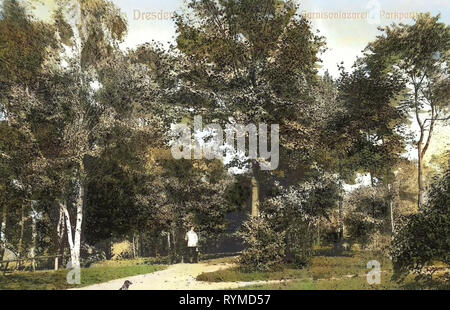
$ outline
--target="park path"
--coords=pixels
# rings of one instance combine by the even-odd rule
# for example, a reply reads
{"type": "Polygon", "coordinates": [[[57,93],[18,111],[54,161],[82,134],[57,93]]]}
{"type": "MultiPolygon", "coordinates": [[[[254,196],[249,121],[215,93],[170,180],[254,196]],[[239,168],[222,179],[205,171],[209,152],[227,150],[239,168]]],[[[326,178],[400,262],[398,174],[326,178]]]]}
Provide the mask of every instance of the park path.
{"type": "Polygon", "coordinates": [[[204,272],[211,272],[232,267],[235,265],[228,263],[222,263],[203,262],[196,264],[177,264],[169,266],[167,269],[148,274],[133,276],[125,278],[113,280],[108,282],[92,285],[80,288],[77,290],[118,290],[127,279],[134,284],[130,286],[130,290],[208,290],[231,289],[253,285],[275,283],[279,283],[282,281],[265,281],[243,282],[207,282],[197,281],[195,277],[204,272]]]}

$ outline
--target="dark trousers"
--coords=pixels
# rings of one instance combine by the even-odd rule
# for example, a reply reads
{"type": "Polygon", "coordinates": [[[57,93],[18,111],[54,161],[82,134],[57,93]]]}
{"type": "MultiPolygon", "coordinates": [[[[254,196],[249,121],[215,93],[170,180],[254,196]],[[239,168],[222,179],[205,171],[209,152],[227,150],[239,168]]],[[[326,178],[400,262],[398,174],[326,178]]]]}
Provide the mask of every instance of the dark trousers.
{"type": "Polygon", "coordinates": [[[198,263],[198,248],[196,247],[188,247],[187,249],[188,259],[188,263],[198,263]]]}

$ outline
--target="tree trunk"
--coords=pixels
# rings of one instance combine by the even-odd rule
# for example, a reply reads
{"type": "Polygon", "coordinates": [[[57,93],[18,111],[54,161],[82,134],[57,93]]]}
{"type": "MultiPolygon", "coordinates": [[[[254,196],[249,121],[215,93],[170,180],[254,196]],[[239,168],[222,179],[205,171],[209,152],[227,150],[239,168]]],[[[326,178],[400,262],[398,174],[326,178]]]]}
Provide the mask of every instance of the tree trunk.
{"type": "Polygon", "coordinates": [[[25,208],[24,204],[22,204],[21,209],[21,215],[20,228],[20,232],[18,244],[18,256],[21,257],[22,257],[23,251],[23,240],[24,234],[25,220],[26,222],[25,215],[25,208]]]}
{"type": "MultiPolygon", "coordinates": [[[[22,258],[23,254],[23,244],[24,230],[26,218],[25,217],[25,206],[26,205],[22,204],[21,209],[21,215],[20,228],[20,232],[18,244],[18,251],[17,249],[18,257],[21,258],[22,258]]],[[[22,265],[20,261],[16,265],[15,270],[19,269],[21,266],[22,265]]]]}
{"type": "Polygon", "coordinates": [[[393,202],[391,199],[390,204],[390,209],[391,225],[391,229],[392,235],[393,235],[395,231],[394,226],[395,228],[394,223],[393,208],[393,202]]]}
{"type": "Polygon", "coordinates": [[[436,119],[436,112],[435,107],[430,98],[431,114],[430,119],[422,121],[420,118],[420,112],[419,91],[421,86],[421,82],[415,86],[415,97],[414,101],[415,105],[415,113],[416,119],[420,129],[420,134],[419,139],[417,143],[418,161],[418,208],[420,209],[424,202],[424,189],[425,191],[423,176],[423,163],[425,155],[429,147],[432,137],[435,123],[436,119]],[[430,123],[428,130],[426,128],[426,122],[429,121],[430,123]],[[427,131],[428,133],[427,138],[426,135],[427,131]]]}
{"type": "Polygon", "coordinates": [[[168,231],[167,234],[167,239],[168,249],[168,253],[170,253],[171,246],[171,242],[170,231],[168,231]]]}
{"type": "MultiPolygon", "coordinates": [[[[30,256],[32,259],[32,266],[33,272],[36,268],[36,262],[34,258],[36,257],[36,253],[37,235],[37,216],[36,212],[33,207],[33,205],[31,205],[31,213],[30,213],[32,225],[31,224],[32,232],[32,243],[30,249],[30,256]]],[[[33,203],[32,201],[31,204],[33,203]]]]}
{"type": "Polygon", "coordinates": [[[338,203],[339,215],[339,220],[340,224],[339,231],[339,242],[342,242],[344,238],[344,222],[343,207],[343,203],[342,198],[340,198],[338,203]]]}
{"type": "MultiPolygon", "coordinates": [[[[395,227],[394,224],[393,207],[394,203],[393,195],[390,195],[389,208],[390,206],[390,212],[391,230],[392,236],[393,236],[395,231],[394,228],[395,227]]],[[[391,194],[391,190],[392,186],[391,184],[388,184],[388,189],[390,194],[391,194]]]]}
{"type": "Polygon", "coordinates": [[[71,223],[70,219],[70,215],[67,208],[66,204],[59,204],[63,210],[66,222],[66,227],[67,237],[69,245],[71,260],[71,268],[80,268],[80,249],[81,245],[80,240],[81,240],[80,236],[81,232],[82,216],[82,210],[83,212],[82,204],[82,200],[83,200],[80,196],[83,192],[82,186],[79,186],[77,204],[76,202],[77,209],[75,233],[75,236],[73,236],[71,223]]]}
{"type": "Polygon", "coordinates": [[[55,257],[54,267],[54,271],[59,269],[59,261],[63,262],[63,256],[62,256],[64,251],[63,246],[64,226],[64,210],[60,206],[59,211],[59,218],[57,226],[57,254],[61,255],[61,257],[55,257]]]}
{"type": "Polygon", "coordinates": [[[252,197],[251,212],[251,216],[254,217],[258,217],[259,215],[259,184],[256,178],[253,175],[252,179],[251,184],[252,182],[252,197]]]}
{"type": "Polygon", "coordinates": [[[319,246],[320,246],[321,241],[320,234],[320,222],[317,226],[317,234],[316,245],[319,246]]]}
{"type": "Polygon", "coordinates": [[[82,179],[81,181],[81,176],[79,182],[78,188],[79,186],[79,192],[76,205],[77,209],[76,218],[76,223],[74,241],[75,261],[73,261],[74,267],[79,268],[80,266],[80,259],[81,239],[82,223],[83,217],[84,195],[84,183],[82,179]]]}
{"type": "Polygon", "coordinates": [[[374,178],[372,172],[369,172],[370,180],[372,189],[375,185],[375,183],[374,178]]]}
{"type": "Polygon", "coordinates": [[[423,159],[421,146],[419,144],[418,149],[418,208],[420,209],[423,204],[424,183],[423,178],[423,159]]]}
{"type": "Polygon", "coordinates": [[[7,217],[8,207],[6,203],[3,207],[2,218],[2,220],[0,228],[0,260],[3,260],[3,258],[6,247],[7,240],[6,239],[6,233],[7,217]]]}
{"type": "Polygon", "coordinates": [[[136,240],[134,232],[133,234],[132,241],[132,245],[133,257],[135,260],[136,256],[136,240]]]}

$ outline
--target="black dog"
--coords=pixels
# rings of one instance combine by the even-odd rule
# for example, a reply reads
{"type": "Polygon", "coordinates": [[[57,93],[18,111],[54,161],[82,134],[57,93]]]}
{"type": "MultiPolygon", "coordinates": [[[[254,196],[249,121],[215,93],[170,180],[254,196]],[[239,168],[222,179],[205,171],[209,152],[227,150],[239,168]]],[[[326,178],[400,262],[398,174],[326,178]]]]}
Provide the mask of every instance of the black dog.
{"type": "Polygon", "coordinates": [[[130,285],[134,284],[130,281],[128,280],[126,280],[123,285],[119,290],[128,290],[130,286],[130,285]]]}

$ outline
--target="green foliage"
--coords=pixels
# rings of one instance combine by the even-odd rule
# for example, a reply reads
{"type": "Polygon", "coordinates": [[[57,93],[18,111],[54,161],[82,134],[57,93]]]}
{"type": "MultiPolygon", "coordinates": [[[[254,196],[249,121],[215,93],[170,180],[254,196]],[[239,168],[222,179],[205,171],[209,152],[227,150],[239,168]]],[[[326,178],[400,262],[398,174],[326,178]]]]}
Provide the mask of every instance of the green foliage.
{"type": "Polygon", "coordinates": [[[341,66],[341,75],[337,82],[338,91],[337,102],[341,103],[341,108],[334,111],[336,113],[330,120],[327,132],[328,136],[322,136],[323,140],[327,142],[331,138],[330,147],[340,154],[338,162],[339,170],[343,177],[352,172],[359,171],[368,172],[382,180],[398,160],[405,150],[404,132],[408,117],[400,103],[405,85],[396,75],[387,75],[371,64],[369,58],[360,58],[355,63],[355,70],[351,73],[345,72],[341,66]]]}
{"type": "Polygon", "coordinates": [[[442,176],[433,183],[428,194],[428,200],[422,209],[416,214],[405,217],[399,226],[399,228],[394,237],[392,248],[392,253],[395,275],[397,278],[402,279],[411,272],[415,273],[419,276],[427,276],[432,277],[434,267],[429,268],[436,260],[444,263],[448,266],[450,263],[450,239],[446,236],[450,236],[450,170],[447,170],[442,176]]]}
{"type": "Polygon", "coordinates": [[[287,227],[286,234],[286,247],[287,255],[285,260],[289,263],[293,263],[294,265],[299,267],[307,265],[312,257],[314,253],[314,237],[315,227],[307,220],[302,221],[298,220],[287,227]]]}
{"type": "Polygon", "coordinates": [[[244,224],[244,229],[241,234],[244,243],[247,247],[242,253],[239,259],[239,261],[244,268],[253,271],[266,271],[280,269],[284,262],[285,256],[285,246],[284,233],[273,230],[268,221],[262,217],[256,217],[258,218],[253,218],[244,224]]]}
{"type": "Polygon", "coordinates": [[[427,288],[432,289],[447,289],[450,287],[442,279],[427,283],[408,277],[403,285],[392,280],[393,269],[390,259],[384,256],[380,256],[370,252],[365,252],[353,251],[350,257],[317,256],[313,257],[309,266],[302,269],[292,269],[288,266],[284,266],[284,269],[280,271],[264,272],[251,272],[238,268],[231,268],[208,273],[204,273],[198,276],[197,280],[217,282],[246,281],[287,280],[276,284],[264,284],[254,285],[242,288],[244,290],[250,289],[263,290],[379,290],[414,290],[427,288]],[[367,262],[374,259],[381,263],[381,284],[370,285],[367,281],[367,262]]]}
{"type": "Polygon", "coordinates": [[[383,29],[383,33],[374,42],[370,43],[366,49],[366,54],[368,62],[385,74],[396,76],[408,86],[405,90],[405,97],[402,104],[408,113],[413,113],[418,130],[417,138],[414,142],[418,152],[418,195],[417,204],[420,209],[424,201],[424,194],[425,188],[423,163],[434,134],[434,130],[438,123],[449,119],[449,90],[450,81],[448,73],[450,58],[450,27],[446,24],[439,21],[440,15],[432,16],[428,13],[419,15],[414,24],[394,24],[383,29]]]}
{"type": "Polygon", "coordinates": [[[392,194],[382,186],[371,187],[368,186],[359,188],[347,195],[345,202],[346,209],[344,219],[346,234],[351,241],[367,246],[371,241],[372,236],[376,233],[388,234],[391,233],[389,201],[393,198],[392,194]]]}
{"type": "MultiPolygon", "coordinates": [[[[354,179],[355,172],[368,172],[380,181],[374,194],[365,189],[355,191],[350,197],[345,219],[346,231],[353,241],[368,245],[390,243],[388,203],[393,197],[381,187],[393,181],[393,169],[401,165],[407,136],[403,130],[410,111],[419,111],[417,117],[430,106],[431,118],[418,124],[432,132],[433,118],[444,117],[448,111],[449,90],[448,67],[450,39],[449,27],[434,17],[423,15],[412,25],[396,25],[385,28],[383,34],[369,45],[364,56],[356,62],[352,73],[344,72],[336,82],[328,74],[317,76],[319,57],[325,46],[324,38],[314,33],[310,23],[297,13],[292,1],[270,0],[194,0],[188,1],[184,14],[176,17],[177,45],[168,51],[158,44],[145,44],[126,52],[118,48],[128,30],[125,18],[112,2],[104,0],[59,1],[51,23],[40,22],[29,15],[19,0],[4,0],[1,7],[0,28],[0,200],[5,219],[8,248],[25,253],[30,244],[30,229],[26,217],[32,199],[39,214],[37,253],[47,253],[59,251],[56,230],[60,203],[66,203],[73,226],[76,207],[83,207],[82,239],[89,244],[119,240],[132,236],[158,251],[170,247],[170,258],[180,260],[185,244],[184,235],[189,225],[195,225],[203,247],[216,243],[227,228],[226,213],[246,207],[250,196],[249,175],[231,176],[221,161],[176,161],[169,155],[169,126],[180,119],[191,119],[194,113],[203,115],[205,120],[223,124],[231,120],[241,123],[280,123],[280,170],[252,174],[260,183],[261,217],[247,222],[241,235],[247,247],[240,260],[244,269],[257,271],[246,279],[271,278],[274,274],[262,273],[287,264],[303,266],[311,262],[318,222],[329,220],[340,198],[342,181],[354,179]],[[66,18],[74,15],[77,22],[69,23],[66,18]],[[18,229],[23,222],[27,223],[23,234],[18,229]]],[[[448,174],[431,189],[428,205],[420,213],[407,218],[396,236],[393,253],[396,273],[419,272],[436,259],[448,264],[448,217],[448,174]]],[[[406,182],[416,173],[407,164],[392,183],[398,196],[399,214],[417,190],[406,182]]],[[[49,278],[17,275],[8,278],[47,288],[62,287],[62,273],[49,273],[49,278]]],[[[333,262],[312,260],[312,277],[333,276],[333,262]]],[[[139,271],[104,271],[105,276],[95,272],[86,280],[91,283],[139,271]]],[[[447,153],[436,161],[439,171],[447,169],[447,153]]],[[[239,277],[240,269],[232,269],[221,278],[239,277]]],[[[132,256],[128,242],[127,247],[117,255],[121,258],[132,256]]],[[[342,273],[352,272],[341,260],[342,273]]],[[[339,227],[334,221],[330,231],[339,227]]]]}
{"type": "Polygon", "coordinates": [[[314,252],[313,248],[318,221],[322,218],[327,218],[330,210],[334,208],[340,191],[340,187],[335,177],[327,174],[322,174],[317,170],[315,175],[310,177],[308,182],[304,181],[295,186],[284,188],[279,184],[273,191],[274,195],[266,198],[260,206],[261,212],[260,219],[252,219],[241,234],[248,247],[244,254],[244,262],[256,270],[264,270],[273,268],[278,264],[292,264],[299,267],[308,264],[314,252]],[[266,251],[267,241],[277,237],[277,246],[266,251]],[[257,267],[260,261],[264,261],[263,265],[268,267],[257,267]],[[266,233],[257,233],[261,230],[266,233]]]}
{"type": "Polygon", "coordinates": [[[14,83],[18,83],[24,86],[32,86],[41,72],[41,67],[45,59],[48,54],[47,47],[55,47],[56,43],[52,36],[53,30],[51,26],[47,24],[33,20],[26,12],[22,4],[16,0],[6,0],[2,3],[0,15],[0,83],[10,85],[14,83]]]}
{"type": "Polygon", "coordinates": [[[324,38],[314,33],[309,22],[301,16],[295,13],[297,7],[289,1],[267,0],[221,1],[208,0],[204,1],[189,1],[185,13],[176,17],[177,33],[177,47],[182,53],[181,62],[183,66],[179,76],[181,86],[178,91],[180,100],[185,108],[186,114],[198,113],[208,120],[223,124],[231,119],[244,124],[261,122],[280,125],[280,151],[281,155],[280,168],[284,174],[297,174],[299,161],[308,169],[314,161],[308,158],[317,142],[318,130],[321,117],[315,94],[320,87],[318,83],[317,70],[320,55],[324,48],[324,38]]]}

